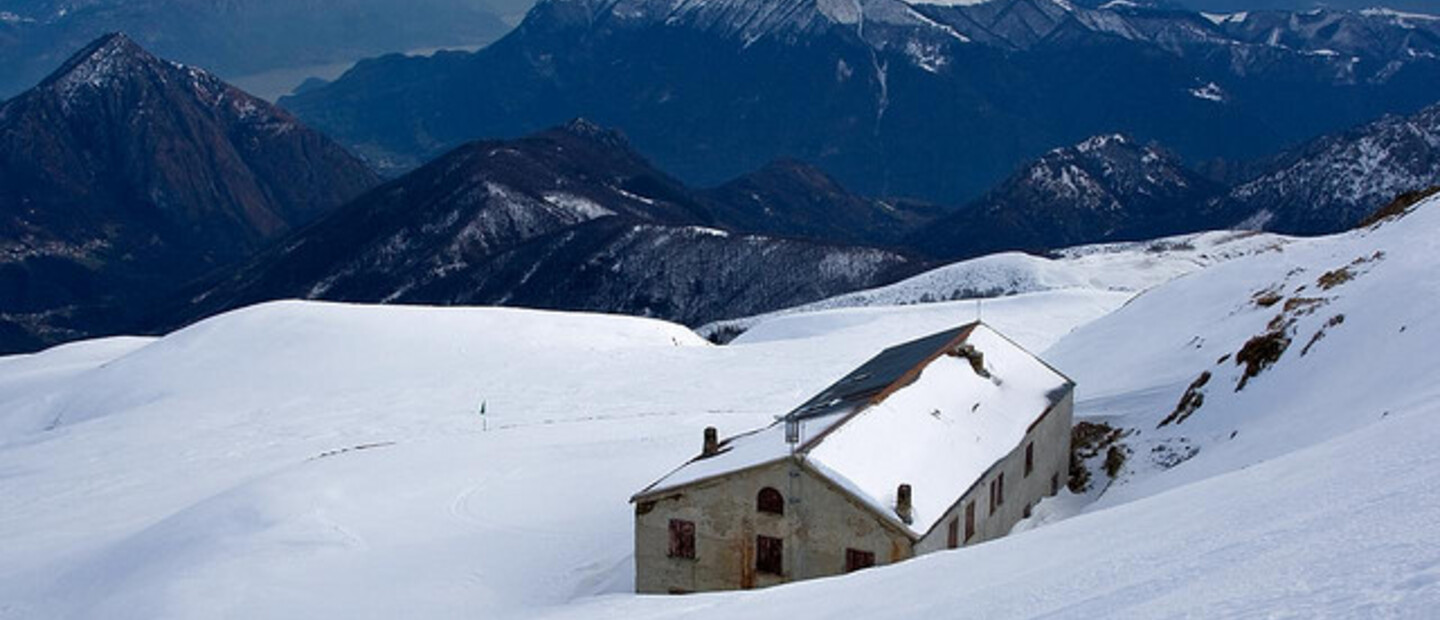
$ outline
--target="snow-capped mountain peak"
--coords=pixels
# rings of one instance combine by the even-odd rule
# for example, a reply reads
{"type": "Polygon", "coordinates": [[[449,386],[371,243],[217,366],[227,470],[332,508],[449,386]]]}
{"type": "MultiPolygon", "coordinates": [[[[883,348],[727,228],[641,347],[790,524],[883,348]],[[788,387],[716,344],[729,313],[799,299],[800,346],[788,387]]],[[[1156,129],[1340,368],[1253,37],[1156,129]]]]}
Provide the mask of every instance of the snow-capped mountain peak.
{"type": "Polygon", "coordinates": [[[123,33],[110,33],[98,39],[76,54],[41,84],[59,90],[69,97],[78,89],[86,86],[98,88],[148,65],[160,62],[123,33]]]}
{"type": "Polygon", "coordinates": [[[966,38],[949,26],[933,21],[902,0],[620,0],[612,2],[597,2],[593,0],[548,0],[541,6],[543,14],[554,15],[555,11],[577,8],[581,11],[566,11],[571,15],[580,14],[592,22],[611,21],[617,25],[661,24],[671,27],[688,27],[739,38],[748,43],[767,37],[787,39],[822,32],[834,27],[853,30],[856,35],[878,47],[896,43],[878,30],[903,28],[909,36],[938,36],[962,41],[966,38]]]}
{"type": "Polygon", "coordinates": [[[1184,166],[1178,157],[1154,144],[1144,144],[1122,133],[1096,135],[1072,146],[1054,149],[1016,173],[974,204],[922,230],[914,240],[935,255],[966,257],[1004,250],[1039,250],[1095,240],[1120,241],[1167,235],[1193,229],[1191,208],[1216,194],[1220,188],[1184,166]],[[976,229],[990,231],[982,239],[973,234],[976,229]]]}

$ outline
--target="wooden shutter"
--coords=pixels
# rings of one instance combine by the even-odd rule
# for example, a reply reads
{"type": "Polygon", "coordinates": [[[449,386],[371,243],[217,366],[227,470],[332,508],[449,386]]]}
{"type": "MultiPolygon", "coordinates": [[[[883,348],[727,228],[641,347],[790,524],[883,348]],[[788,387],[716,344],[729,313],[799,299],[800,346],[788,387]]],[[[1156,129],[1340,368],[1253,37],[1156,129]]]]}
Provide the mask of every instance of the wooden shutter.
{"type": "Polygon", "coordinates": [[[1033,472],[1034,466],[1034,447],[1033,442],[1027,444],[1025,452],[1025,457],[1024,476],[1027,477],[1033,472]]]}
{"type": "Polygon", "coordinates": [[[845,572],[851,572],[874,566],[875,562],[875,554],[870,551],[864,551],[851,548],[847,548],[845,559],[845,572]]]}
{"type": "Polygon", "coordinates": [[[947,548],[954,549],[959,546],[959,522],[958,518],[952,518],[948,524],[947,539],[947,548]]]}
{"type": "Polygon", "coordinates": [[[672,518],[669,522],[669,547],[668,556],[676,558],[695,559],[695,527],[694,522],[672,518]]]}
{"type": "Polygon", "coordinates": [[[975,535],[976,531],[975,506],[973,501],[966,504],[965,513],[965,531],[964,540],[967,542],[975,535]]]}
{"type": "Polygon", "coordinates": [[[777,575],[783,575],[783,539],[761,535],[756,537],[756,569],[758,573],[777,575]]]}

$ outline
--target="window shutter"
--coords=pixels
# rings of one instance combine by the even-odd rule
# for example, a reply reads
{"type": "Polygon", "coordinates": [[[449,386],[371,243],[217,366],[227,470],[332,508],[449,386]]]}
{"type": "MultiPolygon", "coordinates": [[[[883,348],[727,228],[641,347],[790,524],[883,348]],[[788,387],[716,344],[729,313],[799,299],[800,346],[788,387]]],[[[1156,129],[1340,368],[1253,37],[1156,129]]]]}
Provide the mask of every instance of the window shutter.
{"type": "Polygon", "coordinates": [[[694,522],[672,518],[669,522],[669,548],[668,553],[669,557],[688,559],[695,559],[695,527],[694,522]]]}

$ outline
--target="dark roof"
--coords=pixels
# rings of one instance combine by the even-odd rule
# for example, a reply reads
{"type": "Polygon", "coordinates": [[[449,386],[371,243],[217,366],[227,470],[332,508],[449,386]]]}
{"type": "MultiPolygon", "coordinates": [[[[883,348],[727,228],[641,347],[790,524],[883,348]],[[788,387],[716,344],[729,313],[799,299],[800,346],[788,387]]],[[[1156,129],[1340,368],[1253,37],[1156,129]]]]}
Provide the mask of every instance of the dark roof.
{"type": "Polygon", "coordinates": [[[784,416],[786,420],[801,420],[828,415],[844,410],[852,410],[879,395],[907,374],[938,355],[951,344],[966,336],[976,323],[972,323],[887,348],[864,364],[784,416]]]}

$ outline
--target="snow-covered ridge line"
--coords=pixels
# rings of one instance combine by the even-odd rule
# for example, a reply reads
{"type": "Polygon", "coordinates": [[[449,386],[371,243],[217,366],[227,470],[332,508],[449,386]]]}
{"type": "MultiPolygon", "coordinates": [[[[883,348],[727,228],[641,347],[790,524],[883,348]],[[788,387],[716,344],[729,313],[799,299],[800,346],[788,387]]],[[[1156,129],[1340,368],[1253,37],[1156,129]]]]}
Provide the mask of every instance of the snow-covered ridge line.
{"type": "Polygon", "coordinates": [[[1248,232],[1217,231],[1172,237],[1153,241],[1100,244],[1057,250],[1051,258],[1013,252],[973,259],[938,268],[894,284],[848,294],[756,316],[717,321],[696,329],[707,337],[727,338],[776,317],[842,308],[907,305],[1004,296],[1072,288],[1136,293],[1219,262],[1279,248],[1291,241],[1286,237],[1248,232]]]}

